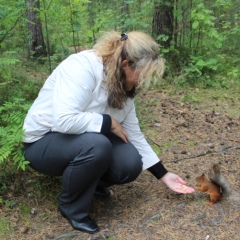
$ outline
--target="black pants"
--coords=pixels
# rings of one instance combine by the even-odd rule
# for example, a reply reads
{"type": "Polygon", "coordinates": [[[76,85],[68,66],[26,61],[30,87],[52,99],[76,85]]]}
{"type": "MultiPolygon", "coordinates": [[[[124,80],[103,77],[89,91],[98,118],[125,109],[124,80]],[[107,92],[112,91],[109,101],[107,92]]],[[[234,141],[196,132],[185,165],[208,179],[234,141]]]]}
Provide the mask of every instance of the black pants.
{"type": "Polygon", "coordinates": [[[142,171],[142,163],[141,156],[135,147],[130,143],[126,143],[116,136],[111,134],[107,137],[101,134],[95,133],[86,133],[78,135],[63,134],[55,132],[52,132],[47,134],[39,140],[30,144],[25,144],[25,158],[30,162],[30,166],[37,171],[52,176],[62,176],[62,190],[58,201],[59,207],[67,216],[76,221],[80,220],[89,214],[91,204],[95,189],[98,185],[107,187],[114,184],[122,184],[130,182],[136,179],[142,171]]]}

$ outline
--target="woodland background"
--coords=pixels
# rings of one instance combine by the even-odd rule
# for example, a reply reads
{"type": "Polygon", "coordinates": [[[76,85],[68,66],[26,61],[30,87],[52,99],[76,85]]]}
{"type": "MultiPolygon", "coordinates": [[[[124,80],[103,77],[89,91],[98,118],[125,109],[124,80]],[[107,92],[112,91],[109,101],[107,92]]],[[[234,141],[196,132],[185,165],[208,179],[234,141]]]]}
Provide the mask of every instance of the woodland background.
{"type": "Polygon", "coordinates": [[[95,1],[81,0],[17,0],[0,0],[0,125],[0,161],[3,165],[12,160],[21,168],[25,169],[26,163],[22,158],[19,146],[22,135],[21,128],[22,120],[46,77],[59,63],[70,54],[92,46],[98,36],[105,31],[114,30],[122,32],[134,30],[141,30],[153,36],[160,45],[162,57],[166,59],[167,70],[165,76],[165,82],[178,86],[204,88],[219,88],[239,87],[240,66],[240,2],[236,0],[216,0],[212,1],[186,0],[177,0],[173,1],[163,0],[131,0],[113,1],[99,0],[95,1]]]}
{"type": "MultiPolygon", "coordinates": [[[[203,0],[115,0],[110,1],[104,0],[89,1],[83,0],[0,0],[0,205],[11,208],[12,202],[4,198],[4,194],[8,189],[8,178],[28,169],[28,163],[22,158],[22,123],[28,109],[37,95],[46,78],[61,61],[71,54],[91,47],[99,36],[106,31],[115,30],[122,32],[128,32],[132,30],[139,30],[150,34],[160,45],[161,56],[166,59],[166,72],[162,81],[151,89],[158,88],[171,89],[171,94],[181,91],[181,101],[188,101],[197,102],[197,97],[190,91],[194,88],[197,92],[208,91],[212,94],[217,90],[219,98],[229,99],[233,102],[238,101],[235,97],[240,90],[240,2],[236,0],[215,0],[211,1],[203,0]],[[232,89],[235,93],[232,98],[230,96],[232,89]]],[[[139,105],[139,118],[144,113],[139,105]]],[[[239,115],[238,108],[233,115],[239,115]]]]}

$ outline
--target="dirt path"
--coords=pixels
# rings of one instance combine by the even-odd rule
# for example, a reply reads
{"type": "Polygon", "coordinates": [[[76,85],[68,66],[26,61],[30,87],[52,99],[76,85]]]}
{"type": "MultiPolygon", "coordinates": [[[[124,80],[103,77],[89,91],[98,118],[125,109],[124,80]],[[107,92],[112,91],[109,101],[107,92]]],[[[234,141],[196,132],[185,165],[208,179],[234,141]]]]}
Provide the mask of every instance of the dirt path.
{"type": "MultiPolygon", "coordinates": [[[[2,219],[8,220],[12,224],[6,224],[6,231],[0,239],[73,239],[92,240],[96,239],[127,240],[145,240],[149,239],[158,240],[225,240],[230,239],[235,240],[240,239],[240,204],[239,199],[226,199],[210,207],[205,207],[208,197],[199,191],[189,195],[179,195],[168,190],[160,181],[155,179],[148,171],[144,171],[135,182],[121,186],[111,186],[111,197],[105,199],[99,198],[94,199],[91,215],[95,218],[101,228],[101,232],[94,235],[90,235],[75,231],[70,227],[66,220],[61,217],[57,210],[56,201],[60,188],[60,179],[51,179],[33,172],[29,170],[26,175],[15,176],[8,188],[5,198],[8,203],[8,208],[5,204],[1,209],[2,219]],[[14,206],[9,206],[11,201],[14,206]]],[[[177,173],[188,182],[189,186],[196,186],[195,177],[202,173],[206,173],[213,163],[219,163],[224,174],[235,191],[240,194],[240,113],[233,116],[228,115],[230,107],[240,112],[240,101],[221,105],[218,101],[207,102],[200,104],[190,104],[179,101],[181,94],[170,95],[163,92],[151,90],[152,91],[142,91],[137,103],[142,128],[148,140],[169,170],[177,173]]]]}

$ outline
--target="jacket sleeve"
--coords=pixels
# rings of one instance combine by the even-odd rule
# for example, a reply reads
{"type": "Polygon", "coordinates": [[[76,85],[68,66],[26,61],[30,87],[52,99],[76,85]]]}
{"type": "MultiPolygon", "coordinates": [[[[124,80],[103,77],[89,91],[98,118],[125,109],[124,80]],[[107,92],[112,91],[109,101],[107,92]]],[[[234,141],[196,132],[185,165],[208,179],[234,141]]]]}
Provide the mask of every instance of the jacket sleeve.
{"type": "Polygon", "coordinates": [[[123,128],[127,131],[129,138],[130,142],[136,147],[142,157],[143,165],[143,170],[147,169],[154,165],[160,161],[158,157],[151,147],[147,142],[143,134],[140,129],[138,119],[136,115],[134,104],[133,105],[133,106],[122,123],[123,128]]]}
{"type": "Polygon", "coordinates": [[[148,169],[149,173],[150,172],[158,179],[162,178],[168,171],[167,170],[161,162],[159,160],[159,162],[149,168],[148,169]]]}
{"type": "Polygon", "coordinates": [[[50,77],[55,79],[54,91],[53,96],[53,130],[64,133],[73,134],[79,134],[85,132],[100,132],[101,130],[103,120],[103,116],[100,114],[92,112],[84,112],[84,110],[91,100],[92,92],[96,85],[96,80],[94,72],[94,63],[90,63],[90,61],[84,56],[77,56],[77,54],[74,54],[64,61],[55,69],[53,73],[50,77]]]}

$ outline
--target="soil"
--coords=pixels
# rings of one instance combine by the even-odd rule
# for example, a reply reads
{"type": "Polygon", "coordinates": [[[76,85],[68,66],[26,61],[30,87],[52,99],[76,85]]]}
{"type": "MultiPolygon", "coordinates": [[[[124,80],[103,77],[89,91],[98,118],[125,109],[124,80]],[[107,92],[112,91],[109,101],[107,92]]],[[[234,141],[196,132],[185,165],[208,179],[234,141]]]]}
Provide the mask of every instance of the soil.
{"type": "Polygon", "coordinates": [[[90,215],[94,218],[101,228],[101,232],[91,235],[74,230],[65,219],[61,217],[57,209],[57,199],[61,186],[61,179],[44,176],[29,169],[24,172],[18,171],[7,178],[5,184],[1,186],[4,204],[1,204],[1,223],[0,227],[4,225],[4,231],[0,232],[0,239],[32,239],[65,239],[98,240],[102,239],[121,240],[174,240],[225,240],[230,239],[235,240],[240,239],[240,156],[240,100],[219,102],[219,99],[206,99],[200,102],[193,101],[187,102],[181,101],[186,94],[182,92],[171,94],[167,92],[156,90],[142,90],[137,101],[137,107],[142,129],[147,139],[161,159],[167,169],[181,176],[189,186],[196,187],[195,177],[203,173],[207,173],[214,163],[220,164],[222,172],[228,181],[232,188],[233,197],[225,198],[221,201],[209,207],[205,205],[209,200],[209,196],[202,192],[197,191],[192,194],[185,195],[174,193],[147,171],[142,172],[136,181],[123,185],[110,187],[111,197],[103,198],[94,198],[90,215]],[[229,115],[230,109],[238,113],[233,116],[229,115]]]}

